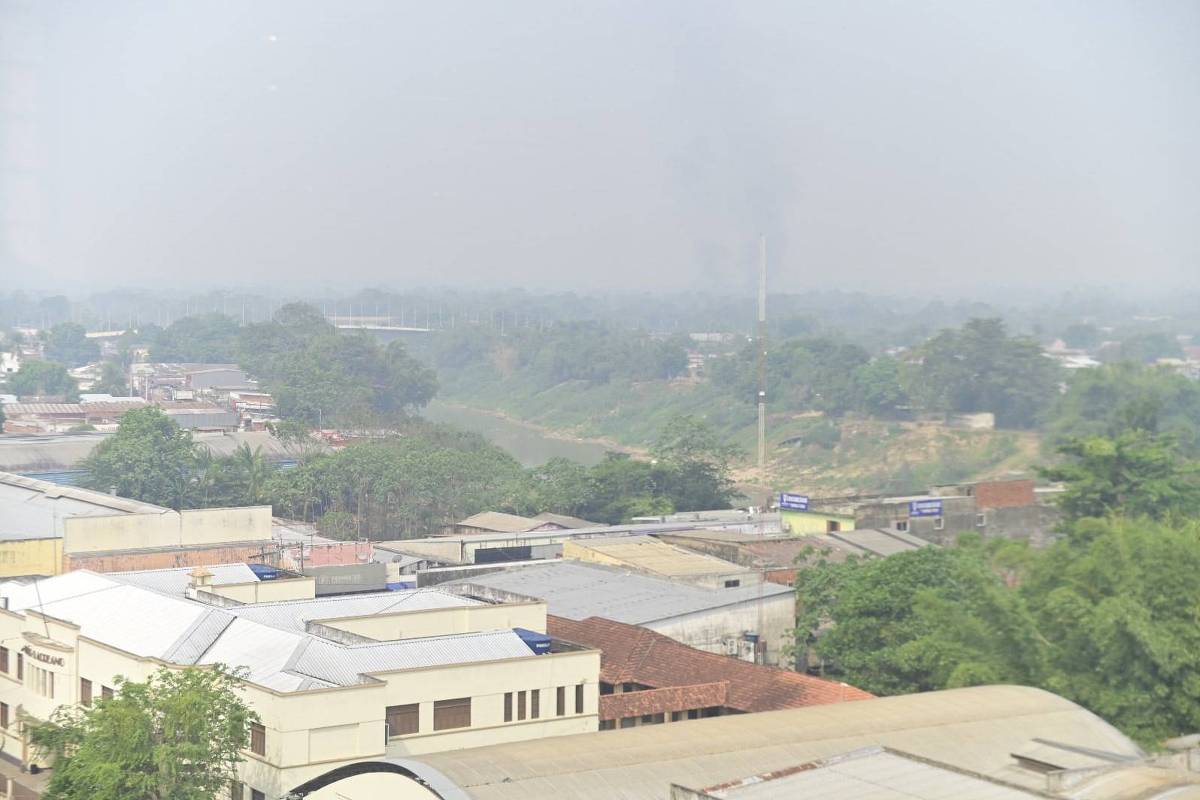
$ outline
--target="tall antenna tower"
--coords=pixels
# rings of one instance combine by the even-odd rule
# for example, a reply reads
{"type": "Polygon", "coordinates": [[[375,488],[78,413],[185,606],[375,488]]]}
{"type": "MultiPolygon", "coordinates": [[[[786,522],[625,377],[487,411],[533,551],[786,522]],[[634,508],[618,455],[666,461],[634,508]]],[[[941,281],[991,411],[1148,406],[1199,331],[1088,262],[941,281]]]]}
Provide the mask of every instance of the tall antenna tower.
{"type": "Polygon", "coordinates": [[[767,244],[765,235],[760,237],[759,248],[760,269],[759,274],[758,303],[758,320],[756,341],[758,389],[757,394],[758,434],[757,462],[759,470],[764,469],[766,456],[766,366],[767,344],[766,312],[767,244]]]}

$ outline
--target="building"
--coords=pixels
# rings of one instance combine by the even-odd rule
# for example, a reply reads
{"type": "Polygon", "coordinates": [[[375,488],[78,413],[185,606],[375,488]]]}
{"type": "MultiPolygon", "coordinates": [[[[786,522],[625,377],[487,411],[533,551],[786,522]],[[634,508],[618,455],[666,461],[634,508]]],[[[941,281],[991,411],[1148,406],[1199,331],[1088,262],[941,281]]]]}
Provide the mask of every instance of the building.
{"type": "Polygon", "coordinates": [[[873,695],[848,685],[787,670],[755,664],[734,657],[701,651],[645,628],[593,617],[581,621],[549,616],[547,629],[553,637],[601,651],[600,692],[600,730],[718,716],[734,713],[747,713],[868,699],[873,695]]]}
{"type": "MultiPolygon", "coordinates": [[[[967,773],[983,781],[970,787],[1003,785],[1022,788],[1032,796],[1119,800],[1198,797],[1195,772],[1151,764],[1138,746],[1108,723],[1070,701],[1039,689],[1015,686],[987,686],[897,696],[744,715],[735,715],[427,755],[394,764],[359,765],[356,775],[331,772],[293,796],[313,800],[371,800],[381,796],[412,800],[613,800],[665,800],[673,787],[715,787],[745,783],[746,777],[793,773],[800,765],[828,766],[828,760],[870,747],[904,752],[903,762],[918,761],[960,774],[967,773]]],[[[894,797],[888,789],[907,789],[915,774],[905,762],[895,774],[878,771],[870,794],[859,783],[848,793],[815,790],[782,797],[819,797],[835,800],[894,797]]],[[[971,792],[943,794],[920,793],[945,782],[927,773],[906,797],[927,800],[990,797],[971,792]]],[[[772,797],[768,789],[761,794],[729,795],[736,798],[772,797]]],[[[879,768],[881,760],[859,764],[879,768]]]]}
{"type": "Polygon", "coordinates": [[[729,588],[752,585],[762,580],[761,573],[710,555],[705,555],[668,544],[654,537],[643,535],[632,535],[609,538],[593,538],[564,541],[562,557],[566,559],[636,570],[648,574],[714,588],[729,588]]]}
{"type": "Polygon", "coordinates": [[[1039,494],[1032,479],[984,482],[963,486],[935,487],[929,494],[886,498],[861,504],[856,511],[856,527],[886,529],[914,535],[939,544],[952,544],[960,533],[975,531],[987,538],[1007,538],[1027,540],[1036,546],[1044,545],[1053,539],[1059,518],[1058,508],[1039,494]]]}
{"type": "MultiPolygon", "coordinates": [[[[644,627],[701,650],[729,654],[766,664],[779,664],[785,647],[790,644],[795,621],[795,594],[791,588],[764,582],[755,585],[713,589],[635,573],[617,567],[568,561],[554,561],[520,566],[509,565],[497,571],[476,570],[464,581],[507,592],[517,592],[545,600],[552,615],[574,620],[598,617],[644,627]]],[[[450,569],[448,577],[454,579],[463,572],[450,569]]],[[[419,575],[420,583],[436,569],[419,575]]]]}
{"type": "Polygon", "coordinates": [[[837,532],[796,536],[790,535],[762,536],[731,531],[696,531],[659,534],[656,538],[679,547],[709,555],[762,572],[764,580],[787,585],[794,584],[797,571],[805,565],[822,561],[842,562],[852,556],[860,558],[882,557],[934,545],[916,536],[894,530],[853,529],[837,532]]]}
{"type": "Polygon", "coordinates": [[[160,666],[224,665],[247,670],[242,695],[262,720],[253,727],[233,797],[277,798],[327,771],[365,760],[408,757],[441,751],[597,730],[599,653],[546,637],[545,603],[524,597],[465,587],[314,598],[312,577],[258,581],[242,564],[216,567],[103,575],[83,570],[30,583],[0,582],[0,757],[28,765],[37,761],[24,736],[21,714],[45,720],[61,705],[88,704],[112,692],[118,676],[142,681],[160,666]]]}
{"type": "Polygon", "coordinates": [[[548,512],[544,512],[535,516],[533,519],[551,523],[558,526],[561,529],[575,529],[600,527],[602,523],[597,523],[573,516],[558,514],[548,512]]]}
{"type": "Polygon", "coordinates": [[[856,523],[853,510],[842,508],[822,510],[814,506],[808,510],[780,508],[781,525],[784,532],[800,535],[854,530],[856,523]]]}
{"type": "Polygon", "coordinates": [[[65,531],[79,520],[95,518],[118,519],[133,515],[147,521],[153,521],[173,512],[159,506],[0,471],[0,577],[56,575],[63,570],[64,558],[63,543],[65,531]]]}
{"type": "Polygon", "coordinates": [[[516,533],[532,531],[562,530],[570,526],[561,525],[549,520],[531,518],[500,512],[489,511],[476,514],[453,525],[447,532],[452,535],[468,535],[498,533],[516,533]]]}

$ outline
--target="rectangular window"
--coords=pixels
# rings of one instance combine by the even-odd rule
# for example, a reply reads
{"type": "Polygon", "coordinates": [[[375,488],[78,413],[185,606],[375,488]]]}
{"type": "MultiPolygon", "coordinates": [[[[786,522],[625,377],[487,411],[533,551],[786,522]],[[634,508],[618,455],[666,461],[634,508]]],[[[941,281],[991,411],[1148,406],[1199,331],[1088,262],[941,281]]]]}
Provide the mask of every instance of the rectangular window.
{"type": "Polygon", "coordinates": [[[244,800],[244,788],[242,783],[235,781],[231,783],[230,796],[230,800],[244,800]]]}
{"type": "Polygon", "coordinates": [[[255,754],[261,756],[265,756],[265,730],[264,726],[258,723],[251,723],[250,728],[250,751],[255,754]]]}
{"type": "Polygon", "coordinates": [[[113,698],[113,689],[109,687],[102,685],[101,690],[101,700],[109,700],[113,698]]]}
{"type": "Polygon", "coordinates": [[[386,719],[389,737],[395,737],[419,733],[419,704],[414,704],[391,706],[386,707],[386,719]]]}
{"type": "Polygon", "coordinates": [[[80,701],[82,705],[89,706],[92,704],[92,684],[91,680],[80,678],[80,701]]]}
{"type": "Polygon", "coordinates": [[[636,718],[632,717],[621,718],[619,725],[620,728],[630,728],[636,726],[636,718]]]}
{"type": "Polygon", "coordinates": [[[531,690],[530,697],[530,717],[533,719],[538,719],[540,715],[540,689],[531,690]]]}
{"type": "Polygon", "coordinates": [[[9,672],[9,649],[6,647],[0,646],[0,671],[7,673],[9,672]]]}
{"type": "Polygon", "coordinates": [[[8,729],[9,724],[9,707],[7,703],[0,702],[0,728],[8,729]]]}
{"type": "Polygon", "coordinates": [[[945,526],[945,521],[943,517],[938,517],[934,519],[934,530],[944,530],[945,526]]]}
{"type": "Polygon", "coordinates": [[[18,653],[17,658],[17,680],[24,680],[24,660],[22,654],[18,653]]]}
{"type": "Polygon", "coordinates": [[[656,714],[642,715],[641,720],[642,724],[658,724],[664,722],[664,713],[658,713],[656,714]]]}
{"type": "Polygon", "coordinates": [[[434,730],[441,730],[471,727],[471,698],[467,697],[438,701],[434,702],[434,730]]]}
{"type": "Polygon", "coordinates": [[[262,792],[251,788],[251,800],[266,800],[265,794],[262,792]]]}
{"type": "Polygon", "coordinates": [[[673,722],[683,720],[685,712],[681,711],[675,711],[671,713],[671,721],[673,722]]]}
{"type": "Polygon", "coordinates": [[[565,687],[559,686],[556,690],[556,712],[557,716],[564,716],[566,712],[565,687]]]}
{"type": "Polygon", "coordinates": [[[610,730],[614,729],[615,725],[615,720],[602,720],[599,725],[599,730],[610,730]]]}
{"type": "Polygon", "coordinates": [[[976,526],[981,528],[986,526],[987,522],[985,513],[978,513],[976,519],[976,526]]]}
{"type": "Polygon", "coordinates": [[[584,684],[578,684],[575,688],[575,713],[580,714],[584,713],[584,684]]]}
{"type": "Polygon", "coordinates": [[[513,693],[507,692],[504,696],[504,722],[511,722],[513,717],[513,693]]]}
{"type": "Polygon", "coordinates": [[[517,720],[523,720],[526,718],[526,692],[522,691],[517,693],[517,720]]]}
{"type": "Polygon", "coordinates": [[[740,579],[732,579],[724,581],[724,588],[735,588],[740,586],[740,579]]]}
{"type": "Polygon", "coordinates": [[[901,521],[896,521],[895,526],[896,530],[900,532],[906,532],[909,528],[909,524],[907,520],[899,520],[901,521]]]}

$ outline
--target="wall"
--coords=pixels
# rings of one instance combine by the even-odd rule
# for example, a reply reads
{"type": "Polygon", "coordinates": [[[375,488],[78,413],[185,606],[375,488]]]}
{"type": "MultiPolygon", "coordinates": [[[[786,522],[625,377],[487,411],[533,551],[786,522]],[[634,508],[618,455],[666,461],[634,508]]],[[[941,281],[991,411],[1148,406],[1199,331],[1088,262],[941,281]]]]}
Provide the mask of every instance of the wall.
{"type": "Polygon", "coordinates": [[[265,546],[257,544],[246,544],[183,550],[167,548],[153,551],[131,551],[119,552],[67,554],[62,557],[62,571],[85,569],[101,572],[113,572],[236,563],[260,560],[265,546]]]}
{"type": "Polygon", "coordinates": [[[854,515],[844,514],[826,513],[818,511],[803,512],[799,511],[780,510],[782,528],[787,532],[798,535],[828,532],[830,523],[837,523],[839,530],[855,530],[855,519],[854,515]]]}
{"type": "Polygon", "coordinates": [[[282,579],[231,584],[214,585],[206,587],[205,591],[246,604],[311,599],[315,598],[315,579],[310,577],[282,579]]]}
{"type": "Polygon", "coordinates": [[[322,625],[380,641],[404,639],[450,634],[510,629],[518,627],[542,633],[546,633],[546,605],[543,601],[517,604],[487,605],[432,609],[338,619],[321,619],[322,625]]]}
{"type": "Polygon", "coordinates": [[[64,520],[63,552],[70,554],[168,547],[187,547],[250,542],[271,542],[271,506],[256,507],[205,509],[157,514],[133,514],[106,516],[72,517],[64,520]]]}
{"type": "Polygon", "coordinates": [[[791,643],[791,632],[795,626],[795,593],[789,593],[764,598],[760,601],[752,601],[643,624],[643,626],[690,646],[710,652],[724,653],[724,639],[729,638],[740,638],[744,632],[757,632],[766,646],[766,664],[779,665],[783,659],[782,649],[791,643]]]}
{"type": "Polygon", "coordinates": [[[58,538],[0,541],[0,577],[11,577],[33,575],[53,576],[62,572],[62,540],[58,538]]]}
{"type": "Polygon", "coordinates": [[[994,509],[1031,506],[1036,503],[1035,494],[1035,482],[1030,479],[1020,481],[1004,481],[982,482],[975,485],[974,489],[977,505],[984,509],[990,508],[994,509]]]}
{"type": "Polygon", "coordinates": [[[940,545],[952,545],[963,532],[975,532],[986,538],[1004,538],[1029,541],[1034,546],[1043,546],[1054,540],[1059,513],[1056,507],[1036,503],[1028,505],[993,508],[980,507],[975,496],[942,496],[943,517],[909,517],[908,502],[879,503],[861,507],[857,513],[858,528],[880,528],[898,530],[897,522],[907,522],[909,533],[940,545]]]}

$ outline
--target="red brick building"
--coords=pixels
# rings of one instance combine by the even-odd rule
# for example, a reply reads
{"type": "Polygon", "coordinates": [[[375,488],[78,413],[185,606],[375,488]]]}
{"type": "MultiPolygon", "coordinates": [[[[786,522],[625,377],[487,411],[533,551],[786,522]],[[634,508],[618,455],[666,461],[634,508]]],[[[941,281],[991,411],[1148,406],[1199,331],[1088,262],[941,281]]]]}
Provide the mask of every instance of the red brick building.
{"type": "Polygon", "coordinates": [[[549,615],[547,632],[555,638],[602,650],[600,712],[601,730],[722,715],[783,709],[867,699],[874,696],[852,686],[778,668],[758,665],[728,656],[706,652],[687,646],[646,628],[593,617],[577,621],[549,615]]]}

